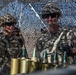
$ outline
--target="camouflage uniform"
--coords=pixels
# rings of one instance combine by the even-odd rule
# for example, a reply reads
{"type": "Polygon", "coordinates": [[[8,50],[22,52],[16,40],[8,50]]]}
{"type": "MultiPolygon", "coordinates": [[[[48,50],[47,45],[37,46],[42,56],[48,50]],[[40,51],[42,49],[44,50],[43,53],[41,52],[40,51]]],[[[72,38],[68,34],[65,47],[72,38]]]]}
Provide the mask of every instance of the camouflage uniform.
{"type": "Polygon", "coordinates": [[[23,47],[24,42],[22,41],[24,41],[21,31],[20,33],[20,29],[17,27],[15,27],[13,33],[13,35],[17,37],[19,40],[19,41],[23,47]]]}
{"type": "MultiPolygon", "coordinates": [[[[4,32],[4,31],[0,33],[0,66],[1,70],[0,71],[0,75],[9,75],[10,70],[10,66],[11,58],[19,58],[21,55],[22,49],[21,49],[23,45],[23,41],[19,30],[19,34],[18,35],[14,34],[14,31],[13,32],[10,37],[10,39],[4,32]]],[[[7,14],[8,15],[3,16],[3,19],[1,16],[0,21],[0,23],[1,25],[5,23],[8,23],[12,22],[17,23],[13,20],[15,20],[11,15],[7,14]],[[8,17],[8,21],[7,19],[8,17]],[[6,21],[7,21],[8,22],[6,22],[6,21]]],[[[16,31],[17,31],[17,27],[15,30],[16,31]]]]}
{"type": "MultiPolygon", "coordinates": [[[[58,31],[55,33],[50,33],[46,30],[45,29],[41,30],[43,33],[41,37],[37,40],[36,46],[37,52],[37,56],[40,56],[38,55],[44,51],[44,50],[48,50],[51,51],[55,42],[62,32],[64,32],[57,45],[56,49],[59,53],[63,53],[61,52],[66,51],[68,55],[68,56],[72,56],[72,48],[74,48],[75,47],[76,49],[76,31],[73,29],[62,27],[60,27],[58,31]]],[[[43,19],[47,18],[47,15],[51,13],[55,13],[60,17],[62,15],[58,5],[54,3],[49,3],[45,5],[42,10],[42,17],[43,19]]]]}
{"type": "Polygon", "coordinates": [[[76,31],[73,30],[74,31],[70,32],[71,31],[71,30],[66,30],[68,29],[64,30],[64,29],[60,27],[58,31],[59,32],[52,34],[54,33],[48,33],[48,30],[47,32],[42,34],[42,35],[37,41],[36,46],[37,52],[38,54],[44,50],[48,49],[50,52],[53,47],[54,43],[57,39],[62,31],[64,31],[64,33],[61,38],[57,46],[57,49],[56,50],[60,52],[67,51],[68,56],[71,56],[72,54],[72,48],[75,47],[76,47],[76,31]],[[71,33],[69,34],[68,38],[67,36],[68,32],[69,32],[71,33]]]}

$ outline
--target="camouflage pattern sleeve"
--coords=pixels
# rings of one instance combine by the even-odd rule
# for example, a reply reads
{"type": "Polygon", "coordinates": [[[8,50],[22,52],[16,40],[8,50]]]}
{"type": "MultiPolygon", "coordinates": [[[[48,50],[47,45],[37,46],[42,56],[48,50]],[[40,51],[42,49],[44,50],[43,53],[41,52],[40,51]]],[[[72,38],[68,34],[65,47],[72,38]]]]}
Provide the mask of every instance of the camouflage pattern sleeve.
{"type": "Polygon", "coordinates": [[[9,70],[10,72],[10,67],[8,62],[8,58],[7,58],[6,54],[9,56],[7,53],[6,51],[5,53],[6,50],[3,44],[4,43],[0,41],[0,75],[9,75],[10,74],[9,70]]]}
{"type": "Polygon", "coordinates": [[[3,42],[2,43],[0,39],[0,71],[2,71],[7,61],[7,59],[5,57],[5,48],[3,42]]]}
{"type": "Polygon", "coordinates": [[[42,38],[38,38],[37,42],[36,43],[36,52],[37,50],[36,54],[38,58],[40,54],[43,49],[42,40],[42,38]]]}
{"type": "Polygon", "coordinates": [[[73,30],[72,41],[73,42],[73,46],[72,53],[76,55],[76,30],[73,30]]]}
{"type": "Polygon", "coordinates": [[[76,49],[76,30],[74,30],[73,35],[73,45],[76,49]]]}
{"type": "Polygon", "coordinates": [[[68,30],[68,31],[66,35],[67,36],[67,40],[68,52],[69,52],[71,53],[67,53],[71,56],[75,56],[73,55],[76,54],[76,30],[72,29],[68,30]]]}
{"type": "Polygon", "coordinates": [[[17,36],[17,39],[18,37],[20,44],[21,42],[21,46],[23,46],[24,42],[24,39],[22,34],[19,28],[17,27],[16,26],[13,32],[13,35],[17,36]]]}

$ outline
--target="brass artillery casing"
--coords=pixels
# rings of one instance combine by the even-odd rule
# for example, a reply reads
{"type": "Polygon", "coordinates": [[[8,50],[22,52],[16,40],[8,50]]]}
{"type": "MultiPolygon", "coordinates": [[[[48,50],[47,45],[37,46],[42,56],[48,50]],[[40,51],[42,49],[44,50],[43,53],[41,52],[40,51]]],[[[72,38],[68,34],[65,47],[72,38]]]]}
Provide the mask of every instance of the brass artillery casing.
{"type": "Polygon", "coordinates": [[[32,72],[34,72],[38,70],[38,65],[39,63],[36,57],[33,57],[31,60],[30,66],[31,65],[29,69],[30,74],[32,72]]]}
{"type": "Polygon", "coordinates": [[[51,63],[51,55],[47,57],[48,63],[51,63]]]}
{"type": "Polygon", "coordinates": [[[31,60],[35,62],[39,61],[38,60],[37,57],[33,57],[31,60]]]}
{"type": "Polygon", "coordinates": [[[29,69],[30,65],[29,66],[30,61],[29,60],[31,59],[29,59],[23,58],[25,59],[21,59],[20,62],[20,73],[29,73],[29,69]]]}
{"type": "Polygon", "coordinates": [[[19,73],[20,65],[19,67],[20,63],[20,59],[16,58],[11,58],[11,66],[10,75],[15,75],[19,73]]]}
{"type": "Polygon", "coordinates": [[[42,63],[42,70],[46,71],[47,70],[49,69],[49,64],[47,63],[42,63]]]}
{"type": "Polygon", "coordinates": [[[38,70],[38,62],[31,61],[31,65],[29,69],[29,73],[34,72],[38,70]]]}

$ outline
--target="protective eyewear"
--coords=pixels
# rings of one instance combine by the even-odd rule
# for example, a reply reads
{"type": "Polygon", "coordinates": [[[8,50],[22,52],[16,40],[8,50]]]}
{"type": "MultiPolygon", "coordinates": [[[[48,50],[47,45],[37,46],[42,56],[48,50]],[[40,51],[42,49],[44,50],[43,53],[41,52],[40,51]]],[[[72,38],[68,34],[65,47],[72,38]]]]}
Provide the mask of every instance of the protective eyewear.
{"type": "Polygon", "coordinates": [[[16,24],[14,23],[5,23],[6,26],[14,26],[16,24]]]}
{"type": "Polygon", "coordinates": [[[51,18],[55,18],[57,15],[57,13],[50,13],[48,14],[43,14],[42,17],[44,19],[51,17],[51,18]]]}

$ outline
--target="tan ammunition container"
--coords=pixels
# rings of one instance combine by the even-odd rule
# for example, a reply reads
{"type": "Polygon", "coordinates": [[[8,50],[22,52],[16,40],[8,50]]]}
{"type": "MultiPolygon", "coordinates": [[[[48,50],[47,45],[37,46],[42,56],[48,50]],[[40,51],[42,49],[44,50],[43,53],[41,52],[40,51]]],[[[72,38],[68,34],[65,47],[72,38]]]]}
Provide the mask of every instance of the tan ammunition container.
{"type": "Polygon", "coordinates": [[[19,73],[20,65],[19,67],[20,63],[20,59],[16,58],[11,58],[11,64],[10,75],[15,75],[19,73]]]}

